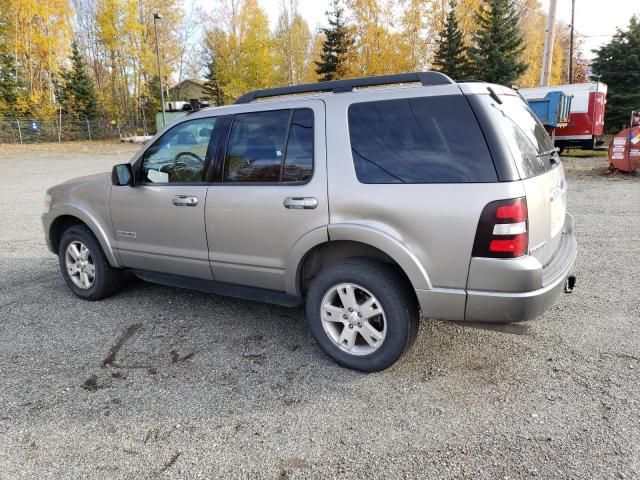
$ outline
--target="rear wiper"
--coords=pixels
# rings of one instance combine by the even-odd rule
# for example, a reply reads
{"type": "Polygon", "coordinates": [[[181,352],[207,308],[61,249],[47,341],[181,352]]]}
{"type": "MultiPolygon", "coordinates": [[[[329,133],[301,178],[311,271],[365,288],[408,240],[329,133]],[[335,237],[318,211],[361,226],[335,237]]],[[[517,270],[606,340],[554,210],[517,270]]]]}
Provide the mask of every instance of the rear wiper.
{"type": "Polygon", "coordinates": [[[538,154],[537,155],[538,157],[546,155],[551,155],[551,154],[559,152],[559,147],[556,147],[547,151],[541,152],[538,154]]]}
{"type": "Polygon", "coordinates": [[[535,156],[540,157],[547,155],[551,156],[550,157],[549,159],[552,163],[556,164],[557,162],[556,158],[551,154],[558,153],[560,149],[558,147],[554,147],[554,148],[547,151],[541,152],[535,156]]]}

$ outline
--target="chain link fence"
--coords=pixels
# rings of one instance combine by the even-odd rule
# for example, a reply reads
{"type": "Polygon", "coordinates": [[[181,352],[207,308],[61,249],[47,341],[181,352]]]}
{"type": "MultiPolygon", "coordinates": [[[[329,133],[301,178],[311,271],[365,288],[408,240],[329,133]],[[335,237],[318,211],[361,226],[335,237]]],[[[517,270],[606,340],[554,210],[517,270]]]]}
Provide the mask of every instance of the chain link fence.
{"type": "Polygon", "coordinates": [[[56,142],[79,140],[89,140],[122,139],[135,136],[155,133],[155,123],[141,120],[114,121],[104,118],[93,119],[63,116],[46,118],[36,118],[22,117],[18,118],[0,117],[0,143],[33,143],[56,142]]]}

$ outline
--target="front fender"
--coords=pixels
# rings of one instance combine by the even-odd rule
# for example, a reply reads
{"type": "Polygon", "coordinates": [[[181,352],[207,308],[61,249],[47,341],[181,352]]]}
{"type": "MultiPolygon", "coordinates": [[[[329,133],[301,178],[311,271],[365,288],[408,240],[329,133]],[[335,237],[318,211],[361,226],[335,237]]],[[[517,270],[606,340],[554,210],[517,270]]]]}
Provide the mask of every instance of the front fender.
{"type": "Polygon", "coordinates": [[[86,225],[92,232],[98,241],[105,254],[111,266],[117,268],[121,266],[120,261],[112,246],[115,243],[112,237],[110,225],[103,225],[108,221],[108,218],[101,221],[94,215],[88,211],[72,205],[64,204],[57,204],[47,213],[42,216],[43,226],[49,248],[53,253],[57,254],[58,252],[53,251],[51,238],[52,232],[52,227],[56,219],[65,216],[75,217],[86,225]]]}

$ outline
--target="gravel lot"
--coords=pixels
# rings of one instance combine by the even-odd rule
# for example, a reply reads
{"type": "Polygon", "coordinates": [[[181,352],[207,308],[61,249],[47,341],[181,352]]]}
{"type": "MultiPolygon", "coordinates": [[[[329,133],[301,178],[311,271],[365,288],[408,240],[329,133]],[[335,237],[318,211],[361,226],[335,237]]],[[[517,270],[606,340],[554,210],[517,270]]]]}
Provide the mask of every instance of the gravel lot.
{"type": "Polygon", "coordinates": [[[63,284],[55,257],[46,250],[39,220],[44,189],[69,178],[110,169],[111,165],[128,159],[137,147],[119,144],[81,143],[33,146],[0,146],[0,479],[33,478],[404,478],[640,478],[640,178],[605,174],[604,159],[565,159],[570,183],[570,210],[575,216],[580,251],[576,270],[578,285],[574,295],[564,295],[553,309],[533,323],[491,329],[425,320],[413,351],[398,365],[382,373],[365,375],[340,368],[324,356],[305,329],[302,309],[288,309],[158,286],[131,279],[127,289],[113,298],[92,304],[75,298],[63,284]]]}

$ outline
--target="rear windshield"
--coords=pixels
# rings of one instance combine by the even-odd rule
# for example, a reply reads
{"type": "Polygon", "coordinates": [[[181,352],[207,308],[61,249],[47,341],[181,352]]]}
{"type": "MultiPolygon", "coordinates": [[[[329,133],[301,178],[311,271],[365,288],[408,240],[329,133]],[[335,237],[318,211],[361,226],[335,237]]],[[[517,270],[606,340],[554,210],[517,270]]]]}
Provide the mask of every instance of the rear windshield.
{"type": "Polygon", "coordinates": [[[425,97],[356,103],[350,106],[348,114],[350,141],[357,178],[362,183],[460,183],[497,182],[497,175],[487,145],[476,119],[466,99],[461,95],[425,97]]]}
{"type": "Polygon", "coordinates": [[[521,178],[529,178],[545,172],[553,168],[557,162],[551,161],[557,158],[552,142],[544,128],[535,115],[524,101],[518,96],[500,96],[501,104],[497,102],[489,95],[480,95],[481,101],[486,103],[505,137],[520,174],[521,178]]]}

